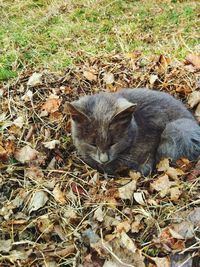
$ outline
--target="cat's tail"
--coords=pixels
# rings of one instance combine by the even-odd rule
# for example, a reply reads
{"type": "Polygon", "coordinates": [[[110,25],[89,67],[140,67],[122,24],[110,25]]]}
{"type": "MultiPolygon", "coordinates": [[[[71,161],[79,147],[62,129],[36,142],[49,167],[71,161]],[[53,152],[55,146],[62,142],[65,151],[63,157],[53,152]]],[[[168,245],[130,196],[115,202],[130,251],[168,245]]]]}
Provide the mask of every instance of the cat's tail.
{"type": "Polygon", "coordinates": [[[195,120],[183,118],[174,121],[167,124],[161,136],[160,144],[158,148],[156,157],[158,162],[163,158],[171,158],[173,162],[182,157],[188,158],[190,160],[196,160],[200,155],[200,127],[195,120]]]}

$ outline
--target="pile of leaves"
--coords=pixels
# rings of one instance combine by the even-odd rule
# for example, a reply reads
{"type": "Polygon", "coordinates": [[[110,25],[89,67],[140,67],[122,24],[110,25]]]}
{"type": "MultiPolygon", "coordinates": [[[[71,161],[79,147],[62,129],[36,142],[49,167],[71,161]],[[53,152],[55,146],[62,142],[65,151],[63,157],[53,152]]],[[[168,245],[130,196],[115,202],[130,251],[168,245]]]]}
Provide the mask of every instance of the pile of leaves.
{"type": "Polygon", "coordinates": [[[45,70],[27,70],[15,80],[3,84],[0,88],[0,207],[0,266],[51,266],[116,267],[133,266],[137,267],[199,266],[200,234],[200,162],[191,162],[187,159],[180,159],[173,168],[168,159],[164,159],[157,167],[157,173],[149,177],[144,177],[139,173],[131,171],[127,177],[107,177],[90,168],[78,157],[71,141],[70,126],[70,118],[66,108],[66,101],[71,101],[85,94],[91,94],[101,91],[109,91],[113,92],[125,87],[146,87],[167,92],[182,100],[191,110],[200,121],[200,58],[195,55],[189,55],[184,62],[174,61],[163,55],[148,59],[141,53],[137,51],[123,55],[115,55],[104,58],[91,58],[66,70],[63,75],[52,74],[45,70]]]}

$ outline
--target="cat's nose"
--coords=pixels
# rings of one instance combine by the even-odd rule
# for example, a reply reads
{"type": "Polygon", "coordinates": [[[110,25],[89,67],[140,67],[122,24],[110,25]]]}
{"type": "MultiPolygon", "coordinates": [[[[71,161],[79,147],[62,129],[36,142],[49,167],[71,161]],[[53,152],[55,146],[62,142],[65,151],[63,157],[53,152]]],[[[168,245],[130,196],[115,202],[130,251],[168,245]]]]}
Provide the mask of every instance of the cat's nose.
{"type": "Polygon", "coordinates": [[[101,153],[99,154],[99,158],[101,162],[102,163],[107,163],[109,161],[109,157],[107,153],[101,153]]]}

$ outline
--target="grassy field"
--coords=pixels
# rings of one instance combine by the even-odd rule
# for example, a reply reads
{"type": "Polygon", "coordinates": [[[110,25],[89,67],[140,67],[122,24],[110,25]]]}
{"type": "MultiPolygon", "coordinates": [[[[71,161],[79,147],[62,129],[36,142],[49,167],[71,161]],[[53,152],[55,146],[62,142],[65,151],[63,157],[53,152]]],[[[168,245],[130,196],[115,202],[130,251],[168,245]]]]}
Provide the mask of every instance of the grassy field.
{"type": "Polygon", "coordinates": [[[0,2],[1,13],[0,40],[1,51],[0,58],[0,80],[5,80],[17,76],[20,71],[27,68],[32,68],[36,69],[47,68],[51,71],[57,71],[65,69],[65,67],[82,61],[84,65],[84,58],[93,56],[97,57],[117,53],[127,53],[136,50],[142,51],[145,55],[166,54],[181,59],[189,52],[197,52],[199,49],[199,34],[200,22],[199,18],[200,6],[200,1],[185,1],[167,0],[163,1],[153,0],[136,1],[124,0],[116,0],[112,1],[106,0],[69,0],[65,1],[61,0],[19,0],[11,1],[7,0],[0,2]]]}

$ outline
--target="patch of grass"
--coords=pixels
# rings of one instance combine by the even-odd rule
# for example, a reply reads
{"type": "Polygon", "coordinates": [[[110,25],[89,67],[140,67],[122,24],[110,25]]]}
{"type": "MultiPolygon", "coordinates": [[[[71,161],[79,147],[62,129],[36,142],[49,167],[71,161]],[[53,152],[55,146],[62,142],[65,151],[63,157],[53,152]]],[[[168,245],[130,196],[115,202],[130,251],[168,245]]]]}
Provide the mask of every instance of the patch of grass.
{"type": "MultiPolygon", "coordinates": [[[[88,56],[98,56],[113,53],[125,53],[134,50],[140,50],[148,55],[160,54],[167,54],[178,58],[182,58],[189,52],[194,51],[198,51],[199,35],[199,24],[198,11],[200,7],[199,1],[161,1],[151,0],[136,1],[120,0],[113,1],[105,0],[98,1],[92,0],[88,1],[78,0],[72,1],[56,0],[31,0],[23,1],[17,0],[13,2],[7,1],[1,2],[1,20],[0,39],[1,53],[0,62],[1,74],[6,70],[10,73],[15,73],[23,67],[31,67],[36,68],[45,67],[55,71],[60,70],[70,65],[82,55],[82,59],[88,56]]],[[[2,77],[13,77],[8,75],[2,75],[2,77]]]]}

